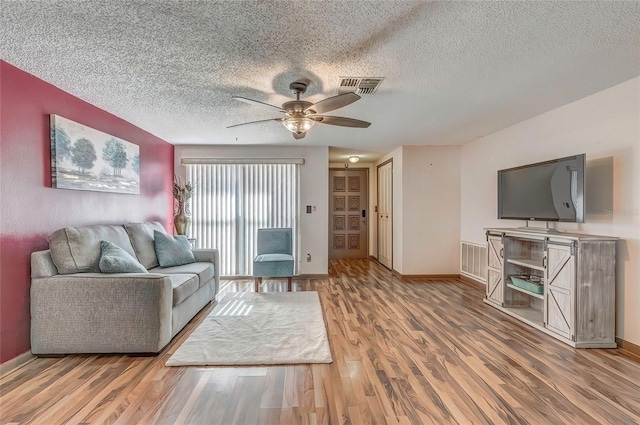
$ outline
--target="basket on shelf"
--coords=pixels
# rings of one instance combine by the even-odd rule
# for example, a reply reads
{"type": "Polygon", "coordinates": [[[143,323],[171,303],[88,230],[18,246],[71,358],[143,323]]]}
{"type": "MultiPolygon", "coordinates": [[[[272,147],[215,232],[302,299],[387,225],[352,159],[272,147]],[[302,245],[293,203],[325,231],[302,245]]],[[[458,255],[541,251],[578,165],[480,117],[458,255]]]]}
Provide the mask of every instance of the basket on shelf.
{"type": "Polygon", "coordinates": [[[540,294],[544,294],[544,287],[541,276],[531,275],[511,275],[510,278],[513,285],[517,287],[533,293],[540,294]]]}

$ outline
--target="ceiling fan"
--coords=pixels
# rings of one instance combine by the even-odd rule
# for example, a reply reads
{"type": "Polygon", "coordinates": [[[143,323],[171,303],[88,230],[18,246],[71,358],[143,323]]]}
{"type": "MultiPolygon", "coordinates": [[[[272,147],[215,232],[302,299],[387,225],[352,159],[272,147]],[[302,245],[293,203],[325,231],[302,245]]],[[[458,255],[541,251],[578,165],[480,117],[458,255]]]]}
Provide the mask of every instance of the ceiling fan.
{"type": "Polygon", "coordinates": [[[368,128],[372,123],[350,118],[332,116],[320,115],[326,112],[332,111],[348,105],[360,99],[360,96],[354,93],[346,93],[324,99],[314,104],[310,102],[300,100],[300,95],[305,93],[308,86],[306,82],[298,81],[290,84],[289,88],[296,96],[296,100],[283,103],[281,107],[242,97],[236,96],[231,98],[250,104],[274,109],[284,114],[284,117],[268,119],[244,123],[228,126],[227,128],[270,121],[277,121],[282,122],[287,129],[292,132],[295,139],[301,139],[305,137],[307,131],[316,123],[358,128],[368,128]]]}

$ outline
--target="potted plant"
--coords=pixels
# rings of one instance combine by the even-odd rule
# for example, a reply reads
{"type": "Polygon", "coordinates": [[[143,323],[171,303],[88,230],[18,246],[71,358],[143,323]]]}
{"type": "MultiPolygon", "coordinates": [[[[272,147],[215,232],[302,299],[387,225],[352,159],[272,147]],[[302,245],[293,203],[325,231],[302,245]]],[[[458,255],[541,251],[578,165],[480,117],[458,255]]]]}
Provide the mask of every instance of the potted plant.
{"type": "Polygon", "coordinates": [[[174,176],[173,187],[173,195],[175,202],[174,206],[176,213],[174,216],[174,225],[178,235],[187,235],[191,223],[191,219],[187,210],[187,203],[193,194],[194,184],[191,183],[179,176],[174,176]]]}

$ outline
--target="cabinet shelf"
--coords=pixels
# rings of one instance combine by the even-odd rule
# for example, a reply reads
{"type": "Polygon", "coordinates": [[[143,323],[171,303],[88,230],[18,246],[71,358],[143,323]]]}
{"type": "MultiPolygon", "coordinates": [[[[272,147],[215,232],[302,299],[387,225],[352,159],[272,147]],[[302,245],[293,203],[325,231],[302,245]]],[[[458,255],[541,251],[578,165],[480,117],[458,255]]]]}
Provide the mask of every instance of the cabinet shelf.
{"type": "Polygon", "coordinates": [[[544,295],[535,293],[522,288],[520,288],[510,283],[507,283],[506,286],[512,289],[539,299],[544,299],[544,295]]]}
{"type": "Polygon", "coordinates": [[[506,261],[511,264],[527,267],[534,270],[543,271],[545,270],[542,259],[520,258],[507,258],[506,261]]]}
{"type": "Polygon", "coordinates": [[[517,318],[531,325],[534,325],[540,327],[544,327],[543,311],[532,307],[504,307],[500,309],[512,316],[517,318]]]}

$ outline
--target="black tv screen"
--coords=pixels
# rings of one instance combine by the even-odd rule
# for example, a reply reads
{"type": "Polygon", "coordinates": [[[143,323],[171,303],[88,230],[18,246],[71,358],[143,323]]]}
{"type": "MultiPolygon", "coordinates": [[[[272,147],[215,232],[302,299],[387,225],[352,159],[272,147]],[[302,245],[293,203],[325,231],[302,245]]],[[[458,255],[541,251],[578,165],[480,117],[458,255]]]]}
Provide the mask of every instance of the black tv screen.
{"type": "Polygon", "coordinates": [[[584,222],[585,190],[585,174],[586,154],[572,156],[498,171],[498,219],[509,219],[570,222],[584,222]]]}

